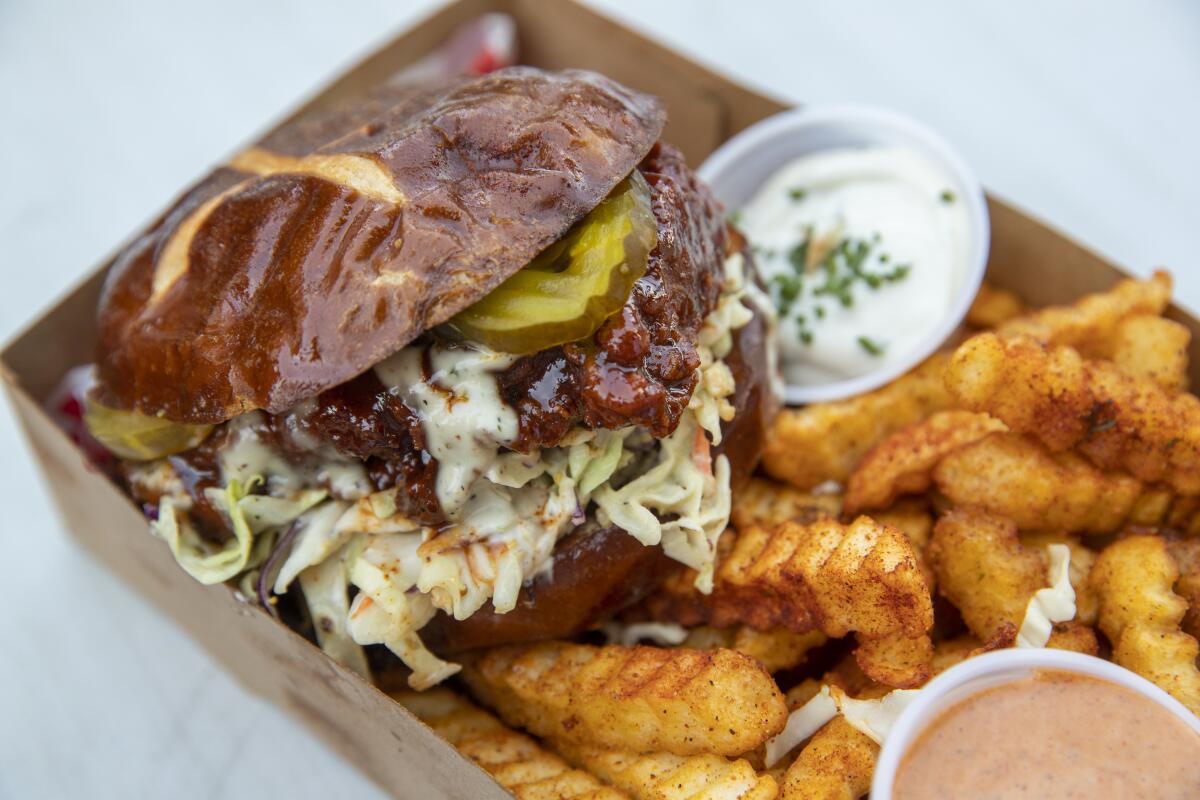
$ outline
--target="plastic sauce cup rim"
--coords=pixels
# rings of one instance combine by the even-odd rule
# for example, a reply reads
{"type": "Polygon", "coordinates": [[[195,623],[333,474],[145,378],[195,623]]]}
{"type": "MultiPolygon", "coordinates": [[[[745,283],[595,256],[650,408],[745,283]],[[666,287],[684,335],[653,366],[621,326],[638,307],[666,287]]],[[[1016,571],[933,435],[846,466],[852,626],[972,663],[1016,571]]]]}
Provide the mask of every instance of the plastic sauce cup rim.
{"type": "MultiPolygon", "coordinates": [[[[823,104],[792,109],[766,118],[735,135],[713,152],[697,171],[700,178],[719,191],[724,175],[736,173],[745,163],[759,160],[765,144],[784,138],[801,138],[831,125],[846,130],[843,141],[807,151],[812,152],[839,147],[872,144],[909,144],[946,171],[947,178],[956,183],[960,201],[966,203],[970,230],[969,261],[958,292],[948,308],[945,317],[904,356],[858,376],[819,384],[785,386],[785,401],[791,405],[839,399],[870,391],[902,375],[936,351],[953,333],[965,318],[986,271],[990,240],[990,225],[986,196],[977,178],[959,153],[928,126],[904,114],[880,107],[855,104],[823,104]]],[[[792,159],[794,155],[778,160],[764,179],[792,159]]]]}
{"type": "Polygon", "coordinates": [[[891,800],[894,781],[902,760],[918,737],[947,708],[977,692],[950,697],[952,693],[970,683],[980,681],[978,692],[1026,679],[1038,671],[1053,670],[1096,678],[1136,692],[1171,712],[1200,735],[1200,719],[1169,694],[1148,680],[1125,668],[1100,658],[1070,651],[1042,648],[1012,648],[984,654],[966,660],[946,670],[923,687],[920,694],[898,717],[879,754],[870,793],[873,800],[891,800]]]}

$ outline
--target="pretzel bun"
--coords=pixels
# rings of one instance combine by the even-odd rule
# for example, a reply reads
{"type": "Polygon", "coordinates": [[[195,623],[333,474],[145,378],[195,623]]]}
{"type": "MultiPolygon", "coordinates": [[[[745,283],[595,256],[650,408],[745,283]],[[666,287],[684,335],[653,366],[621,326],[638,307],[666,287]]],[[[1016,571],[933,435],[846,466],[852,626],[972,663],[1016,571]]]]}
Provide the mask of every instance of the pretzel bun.
{"type": "Polygon", "coordinates": [[[184,194],[160,220],[115,258],[99,305],[98,400],[106,405],[192,423],[216,423],[257,408],[276,413],[352,378],[490,292],[555,240],[611,191],[646,155],[660,135],[666,116],[656,101],[591,72],[508,68],[480,78],[375,99],[375,103],[340,119],[336,114],[283,129],[235,157],[184,194]]]}

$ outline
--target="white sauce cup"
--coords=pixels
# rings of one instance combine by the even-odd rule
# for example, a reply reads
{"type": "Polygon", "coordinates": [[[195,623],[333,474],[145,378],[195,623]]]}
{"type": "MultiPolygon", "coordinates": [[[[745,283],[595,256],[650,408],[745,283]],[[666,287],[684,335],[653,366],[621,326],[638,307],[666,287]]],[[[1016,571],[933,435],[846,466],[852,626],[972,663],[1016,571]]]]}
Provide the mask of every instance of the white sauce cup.
{"type": "Polygon", "coordinates": [[[1030,678],[1039,671],[1055,670],[1094,678],[1121,686],[1144,696],[1170,711],[1196,732],[1200,734],[1200,719],[1179,702],[1154,684],[1129,670],[1099,658],[1069,651],[1041,648],[1013,648],[989,653],[968,659],[947,670],[928,683],[913,702],[900,714],[887,737],[878,758],[870,793],[871,800],[891,800],[896,774],[905,755],[917,739],[940,714],[961,700],[994,687],[1030,678]]]}
{"type": "Polygon", "coordinates": [[[902,114],[877,107],[838,104],[811,106],[790,110],[762,120],[728,140],[701,165],[698,172],[728,209],[744,207],[772,174],[794,159],[830,149],[860,146],[903,146],[918,152],[943,170],[957,198],[965,203],[970,227],[969,259],[957,293],[939,324],[910,351],[874,370],[852,378],[822,384],[785,386],[785,401],[792,405],[838,399],[869,391],[903,374],[937,350],[962,322],[984,276],[989,248],[990,227],[984,190],[964,160],[940,136],[922,124],[902,114]]]}

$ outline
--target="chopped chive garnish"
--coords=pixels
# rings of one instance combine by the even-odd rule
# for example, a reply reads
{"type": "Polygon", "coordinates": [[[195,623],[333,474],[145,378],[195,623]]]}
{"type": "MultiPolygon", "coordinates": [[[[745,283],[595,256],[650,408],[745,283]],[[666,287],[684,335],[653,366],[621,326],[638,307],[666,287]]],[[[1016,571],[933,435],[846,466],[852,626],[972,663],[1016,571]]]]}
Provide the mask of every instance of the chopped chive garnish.
{"type": "Polygon", "coordinates": [[[857,338],[858,344],[869,354],[873,356],[881,356],[884,350],[884,346],[876,342],[865,336],[861,336],[857,338]]]}
{"type": "Polygon", "coordinates": [[[789,190],[789,197],[796,202],[802,201],[806,195],[806,189],[796,187],[789,190]]]}
{"type": "Polygon", "coordinates": [[[948,189],[941,191],[940,198],[943,204],[951,204],[955,202],[956,196],[954,192],[948,189]]]}

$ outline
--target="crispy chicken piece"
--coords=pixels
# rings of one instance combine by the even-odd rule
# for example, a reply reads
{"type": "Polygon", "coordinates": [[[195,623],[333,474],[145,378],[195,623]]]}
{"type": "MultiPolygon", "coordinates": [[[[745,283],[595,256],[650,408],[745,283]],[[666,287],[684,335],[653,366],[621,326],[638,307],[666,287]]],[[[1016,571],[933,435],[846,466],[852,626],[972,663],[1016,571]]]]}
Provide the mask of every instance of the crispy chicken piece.
{"type": "Polygon", "coordinates": [[[1124,319],[1117,327],[1108,346],[1106,357],[1130,376],[1149,378],[1168,392],[1175,393],[1188,390],[1188,349],[1191,337],[1190,331],[1180,323],[1157,316],[1137,316],[1124,319]]]}
{"type": "Polygon", "coordinates": [[[859,647],[855,655],[866,672],[879,682],[894,686],[917,686],[925,680],[931,645],[928,635],[933,619],[931,597],[912,546],[904,533],[862,516],[847,526],[826,518],[806,525],[788,522],[773,529],[751,527],[729,537],[729,550],[718,561],[713,592],[706,596],[693,589],[694,574],[684,570],[675,573],[645,606],[653,618],[687,625],[708,624],[721,627],[744,623],[763,630],[780,626],[801,634],[816,629],[833,638],[856,632],[859,647]]]}
{"type": "Polygon", "coordinates": [[[966,324],[971,327],[979,329],[988,329],[993,328],[1027,313],[1027,307],[1015,293],[984,282],[980,287],[967,313],[966,324]]]}
{"type": "Polygon", "coordinates": [[[476,762],[519,800],[621,800],[630,798],[625,792],[605,785],[592,774],[573,768],[558,756],[544,749],[530,737],[505,727],[499,720],[449,689],[439,688],[422,692],[402,691],[391,695],[466,756],[476,762]]]}
{"type": "Polygon", "coordinates": [[[1014,432],[1031,434],[1054,452],[1075,448],[1102,469],[1123,469],[1144,482],[1165,482],[1184,495],[1200,494],[1200,400],[1190,394],[1170,394],[1150,378],[1131,376],[1107,361],[1085,361],[1071,347],[1044,348],[1032,339],[1022,337],[1007,339],[986,332],[967,341],[955,352],[946,371],[947,388],[968,409],[987,412],[1004,421],[1014,432]]]}
{"type": "Polygon", "coordinates": [[[760,775],[748,761],[706,754],[683,756],[661,753],[646,754],[571,743],[554,743],[555,747],[570,761],[626,792],[636,800],[699,800],[704,797],[713,800],[775,800],[779,790],[775,777],[760,775]]]}
{"type": "Polygon", "coordinates": [[[875,444],[902,427],[925,418],[933,412],[951,407],[953,403],[944,386],[943,371],[949,357],[945,354],[936,354],[908,373],[872,392],[838,401],[812,404],[803,408],[784,410],[778,414],[767,436],[762,465],[770,476],[806,491],[826,481],[845,482],[860,459],[875,444]]]}
{"type": "Polygon", "coordinates": [[[870,737],[851,726],[843,717],[837,716],[814,734],[787,771],[781,789],[780,800],[853,800],[864,796],[869,791],[880,747],[870,737]]]}
{"type": "Polygon", "coordinates": [[[858,464],[848,480],[844,503],[844,512],[851,515],[874,509],[889,507],[901,494],[918,494],[927,491],[932,483],[932,471],[945,456],[993,432],[1006,430],[1004,423],[985,414],[958,410],[936,412],[926,419],[909,425],[894,433],[869,451],[858,464]]]}
{"type": "Polygon", "coordinates": [[[1006,638],[1008,633],[1015,638],[1033,594],[1047,584],[1046,563],[1035,550],[1022,547],[1015,524],[1010,520],[973,509],[957,509],[938,519],[927,555],[936,574],[939,592],[959,610],[969,630],[983,642],[996,643],[997,637],[1006,638]]]}
{"type": "Polygon", "coordinates": [[[472,692],[509,722],[543,737],[636,752],[665,752],[680,755],[712,754],[736,755],[749,751],[780,731],[787,720],[783,696],[770,676],[755,659],[729,650],[706,652],[682,648],[595,646],[554,641],[495,648],[465,664],[463,675],[472,692]]]}
{"type": "Polygon", "coordinates": [[[1179,630],[1188,604],[1171,590],[1180,573],[1164,540],[1158,536],[1134,535],[1115,542],[1102,551],[1092,571],[1091,581],[1100,600],[1099,626],[1113,646],[1113,660],[1153,682],[1173,696],[1195,713],[1200,713],[1200,673],[1195,662],[1200,650],[1196,639],[1179,630]]]}
{"type": "Polygon", "coordinates": [[[1026,336],[1046,345],[1066,345],[1076,347],[1090,357],[1108,357],[1109,343],[1121,322],[1129,317],[1161,314],[1169,304],[1172,287],[1171,274],[1160,270],[1147,280],[1128,279],[1120,282],[1108,291],[1085,296],[1071,305],[1046,307],[1006,322],[995,331],[1002,336],[1026,336]]]}
{"type": "Polygon", "coordinates": [[[735,495],[732,509],[731,520],[734,526],[739,529],[757,525],[772,527],[786,521],[807,523],[823,517],[837,518],[841,515],[842,501],[841,495],[828,493],[816,495],[806,493],[791,486],[753,476],[740,492],[735,495]]]}
{"type": "Polygon", "coordinates": [[[809,651],[824,644],[827,640],[826,636],[818,630],[798,634],[784,628],[777,628],[761,631],[746,625],[724,628],[704,626],[691,629],[682,646],[700,650],[729,649],[745,654],[759,661],[768,672],[773,673],[798,666],[804,662],[809,651]]]}
{"type": "Polygon", "coordinates": [[[1122,472],[1104,472],[1073,452],[1051,453],[1033,438],[1009,433],[993,433],[946,456],[933,471],[933,479],[939,491],[956,507],[974,506],[1013,520],[1020,529],[1031,530],[1051,529],[1094,534],[1110,533],[1121,529],[1126,523],[1153,524],[1163,512],[1156,493],[1143,502],[1146,493],[1141,482],[1122,472]]]}

